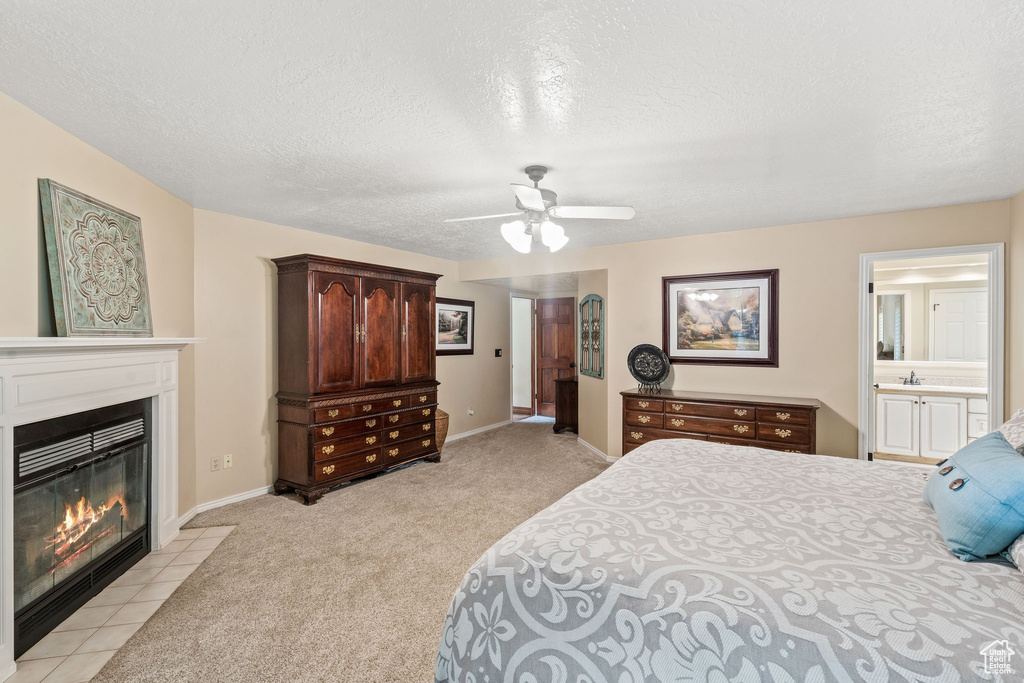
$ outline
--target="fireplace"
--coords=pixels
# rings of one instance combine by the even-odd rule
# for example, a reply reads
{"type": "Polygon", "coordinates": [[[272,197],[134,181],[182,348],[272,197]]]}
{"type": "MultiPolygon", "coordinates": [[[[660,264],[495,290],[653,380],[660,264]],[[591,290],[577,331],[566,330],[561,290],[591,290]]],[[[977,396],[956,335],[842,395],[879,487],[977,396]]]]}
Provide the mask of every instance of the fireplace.
{"type": "Polygon", "coordinates": [[[139,400],[15,427],[14,438],[14,564],[15,657],[21,654],[102,589],[149,552],[151,400],[139,400]]]}

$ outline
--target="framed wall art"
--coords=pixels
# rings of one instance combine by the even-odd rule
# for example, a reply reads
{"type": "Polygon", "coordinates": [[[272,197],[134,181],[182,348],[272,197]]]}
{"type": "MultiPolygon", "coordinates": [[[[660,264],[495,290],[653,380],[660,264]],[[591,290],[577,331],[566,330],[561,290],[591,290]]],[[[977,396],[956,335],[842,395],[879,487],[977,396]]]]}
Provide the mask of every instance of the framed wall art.
{"type": "Polygon", "coordinates": [[[48,179],[39,179],[39,190],[57,333],[61,336],[132,336],[153,337],[153,331],[140,218],[48,179]]]}
{"type": "Polygon", "coordinates": [[[668,277],[663,278],[663,348],[672,363],[743,365],[778,367],[778,269],[668,277]]]}
{"type": "Polygon", "coordinates": [[[472,355],[474,351],[475,331],[475,302],[466,300],[451,299],[438,297],[436,301],[436,318],[435,322],[436,334],[436,355],[472,355]]]}
{"type": "Polygon", "coordinates": [[[580,358],[579,369],[581,374],[601,379],[604,373],[604,301],[599,295],[589,294],[580,302],[580,358]]]}

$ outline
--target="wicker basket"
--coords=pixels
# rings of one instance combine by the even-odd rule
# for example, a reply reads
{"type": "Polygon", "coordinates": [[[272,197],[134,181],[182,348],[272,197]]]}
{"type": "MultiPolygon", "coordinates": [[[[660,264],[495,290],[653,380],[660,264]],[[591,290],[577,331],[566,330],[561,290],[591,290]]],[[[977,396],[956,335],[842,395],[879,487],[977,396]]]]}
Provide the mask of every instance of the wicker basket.
{"type": "Polygon", "coordinates": [[[435,412],[435,442],[438,452],[440,453],[446,439],[449,427],[449,414],[439,408],[435,412]]]}

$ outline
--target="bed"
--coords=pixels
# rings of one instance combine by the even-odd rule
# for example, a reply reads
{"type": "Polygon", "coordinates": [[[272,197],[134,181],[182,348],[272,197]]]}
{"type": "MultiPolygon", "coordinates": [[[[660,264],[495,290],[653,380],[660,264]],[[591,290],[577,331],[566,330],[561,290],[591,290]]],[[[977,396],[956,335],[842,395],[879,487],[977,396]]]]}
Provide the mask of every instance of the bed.
{"type": "Polygon", "coordinates": [[[468,571],[447,612],[435,670],[436,683],[639,683],[643,681],[818,683],[829,681],[926,681],[1021,680],[985,672],[985,655],[1007,646],[1020,653],[1011,665],[1024,673],[1024,575],[1007,562],[961,562],[947,551],[932,512],[921,500],[930,468],[787,453],[690,440],[670,440],[647,443],[496,542],[468,571]]]}

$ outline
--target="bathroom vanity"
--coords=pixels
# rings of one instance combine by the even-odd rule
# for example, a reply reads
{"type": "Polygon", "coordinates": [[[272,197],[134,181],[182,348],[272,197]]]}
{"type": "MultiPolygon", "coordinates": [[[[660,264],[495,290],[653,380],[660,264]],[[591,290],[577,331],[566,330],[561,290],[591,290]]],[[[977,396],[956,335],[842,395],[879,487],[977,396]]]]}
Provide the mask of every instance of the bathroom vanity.
{"type": "Polygon", "coordinates": [[[989,432],[987,388],[981,387],[926,385],[878,384],[875,389],[876,420],[874,457],[884,458],[891,455],[895,459],[909,459],[932,462],[947,458],[971,441],[989,432]]]}

